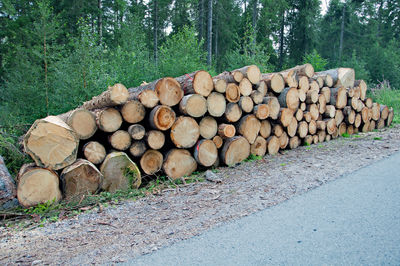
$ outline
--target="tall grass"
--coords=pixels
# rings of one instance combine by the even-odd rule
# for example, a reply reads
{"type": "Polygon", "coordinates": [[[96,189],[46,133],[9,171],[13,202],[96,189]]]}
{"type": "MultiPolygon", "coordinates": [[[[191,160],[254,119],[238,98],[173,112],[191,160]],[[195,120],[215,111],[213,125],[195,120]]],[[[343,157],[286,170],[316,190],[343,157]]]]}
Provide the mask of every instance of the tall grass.
{"type": "Polygon", "coordinates": [[[374,101],[387,106],[390,108],[391,106],[394,110],[394,116],[393,123],[398,124],[396,123],[400,123],[400,91],[399,89],[395,89],[390,86],[389,82],[385,81],[383,81],[375,88],[370,89],[368,93],[369,95],[374,101]]]}

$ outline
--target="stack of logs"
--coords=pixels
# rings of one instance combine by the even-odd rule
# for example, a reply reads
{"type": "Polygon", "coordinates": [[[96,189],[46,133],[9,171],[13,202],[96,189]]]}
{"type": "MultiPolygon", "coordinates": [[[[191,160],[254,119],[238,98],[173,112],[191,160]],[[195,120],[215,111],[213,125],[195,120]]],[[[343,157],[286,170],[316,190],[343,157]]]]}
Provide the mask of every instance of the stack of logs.
{"type": "Polygon", "coordinates": [[[193,171],[221,165],[234,165],[246,159],[251,154],[263,157],[266,153],[275,154],[280,150],[288,148],[293,149],[304,143],[311,144],[330,140],[347,133],[365,132],[390,125],[393,119],[393,110],[366,97],[367,85],[363,80],[355,80],[354,69],[341,68],[315,73],[312,65],[307,64],[277,73],[262,74],[256,65],[248,66],[213,77],[206,71],[198,71],[175,78],[167,77],[129,89],[118,83],[76,109],[64,114],[37,120],[24,137],[24,149],[36,163],[22,166],[19,174],[17,195],[21,205],[27,207],[51,200],[72,199],[103,190],[112,192],[132,188],[138,188],[141,184],[141,174],[152,176],[162,171],[170,178],[175,179],[190,175],[193,171]]]}

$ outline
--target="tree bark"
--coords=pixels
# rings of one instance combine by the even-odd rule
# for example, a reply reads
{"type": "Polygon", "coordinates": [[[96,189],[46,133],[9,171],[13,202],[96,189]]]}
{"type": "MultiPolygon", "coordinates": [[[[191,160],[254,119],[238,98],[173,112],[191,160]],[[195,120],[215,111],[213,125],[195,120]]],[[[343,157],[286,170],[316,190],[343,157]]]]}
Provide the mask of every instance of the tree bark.
{"type": "Polygon", "coordinates": [[[4,162],[4,158],[0,155],[0,211],[3,207],[2,206],[15,198],[17,194],[16,185],[4,162]]]}
{"type": "MultiPolygon", "coordinates": [[[[241,136],[234,136],[226,141],[221,151],[221,158],[223,163],[229,166],[234,165],[241,162],[247,158],[250,154],[250,145],[246,138],[241,136]]],[[[254,144],[255,139],[255,137],[253,142],[254,144]]]]}
{"type": "Polygon", "coordinates": [[[209,96],[212,91],[214,87],[214,85],[213,80],[211,76],[208,72],[203,70],[198,70],[200,71],[191,72],[193,73],[183,75],[179,77],[175,78],[176,80],[180,85],[185,95],[188,94],[199,94],[205,97],[209,96]]]}
{"type": "Polygon", "coordinates": [[[114,106],[123,104],[128,100],[129,94],[129,93],[126,87],[122,84],[118,83],[113,86],[108,88],[108,89],[98,96],[93,97],[90,101],[87,101],[82,104],[82,108],[88,110],[100,109],[101,108],[114,106]]]}
{"type": "Polygon", "coordinates": [[[214,165],[217,160],[218,156],[218,150],[215,144],[212,140],[204,139],[202,139],[196,143],[194,151],[194,157],[198,164],[207,167],[214,165]]]}

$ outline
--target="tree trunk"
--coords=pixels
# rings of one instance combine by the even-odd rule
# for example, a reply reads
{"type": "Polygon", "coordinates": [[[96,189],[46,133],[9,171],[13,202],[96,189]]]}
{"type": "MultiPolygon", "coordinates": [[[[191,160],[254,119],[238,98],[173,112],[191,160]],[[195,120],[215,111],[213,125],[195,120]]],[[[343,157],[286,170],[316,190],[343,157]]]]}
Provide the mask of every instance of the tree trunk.
{"type": "Polygon", "coordinates": [[[213,117],[207,116],[200,121],[199,125],[200,135],[205,139],[211,139],[217,134],[218,126],[216,121],[213,117]]]}
{"type": "Polygon", "coordinates": [[[224,115],[227,122],[232,123],[239,121],[239,120],[242,116],[242,110],[238,104],[234,103],[228,103],[226,107],[225,113],[224,115]]]}
{"type": "Polygon", "coordinates": [[[354,69],[348,68],[337,68],[335,69],[328,70],[324,71],[318,73],[324,75],[330,75],[332,78],[334,87],[339,87],[352,88],[354,87],[355,75],[354,69]]]}
{"type": "MultiPolygon", "coordinates": [[[[223,163],[229,166],[231,166],[241,162],[247,158],[250,154],[250,145],[246,138],[241,136],[234,136],[226,141],[221,151],[221,158],[223,163]]],[[[254,144],[254,142],[256,138],[256,136],[253,141],[254,144]]]]}
{"type": "MultiPolygon", "coordinates": [[[[240,108],[245,112],[248,113],[252,112],[254,105],[254,101],[253,103],[252,96],[253,97],[253,93],[257,92],[260,93],[257,91],[253,91],[252,95],[251,95],[252,97],[247,96],[244,96],[240,97],[239,104],[240,108]]],[[[261,101],[262,103],[263,98],[262,96],[261,101]]],[[[254,96],[254,97],[258,97],[256,96],[254,96]]]]}
{"type": "Polygon", "coordinates": [[[292,88],[286,87],[278,97],[278,100],[281,107],[288,108],[292,110],[292,111],[296,111],[298,109],[299,105],[299,99],[298,92],[296,88],[292,88]]]}
{"type": "Polygon", "coordinates": [[[128,190],[132,188],[138,188],[141,183],[141,175],[139,170],[135,163],[128,157],[126,153],[122,152],[113,152],[108,154],[105,159],[100,168],[101,173],[102,173],[104,178],[103,180],[102,189],[109,192],[114,192],[118,190],[128,190]]]}
{"type": "Polygon", "coordinates": [[[149,121],[150,125],[152,128],[160,130],[165,131],[172,127],[173,123],[175,122],[176,116],[175,112],[168,106],[163,105],[159,105],[155,107],[154,107],[150,113],[149,116],[149,121]]]}
{"type": "Polygon", "coordinates": [[[240,72],[243,74],[244,78],[247,78],[252,84],[256,85],[260,82],[261,78],[261,72],[259,68],[255,65],[249,65],[251,66],[246,66],[239,69],[234,70],[233,72],[240,72]]]}
{"type": "Polygon", "coordinates": [[[196,143],[194,151],[194,157],[198,164],[207,167],[214,165],[217,160],[218,156],[218,150],[215,144],[212,140],[204,139],[201,140],[196,143]]]}
{"type": "Polygon", "coordinates": [[[270,88],[276,93],[280,93],[285,87],[285,83],[284,79],[281,74],[277,73],[273,73],[269,74],[262,74],[261,77],[262,80],[265,81],[269,88],[270,88]]]}
{"type": "Polygon", "coordinates": [[[144,140],[141,140],[137,141],[133,141],[131,146],[129,150],[130,154],[135,157],[141,157],[146,151],[146,145],[144,140]]]}
{"type": "Polygon", "coordinates": [[[114,106],[123,104],[128,100],[129,94],[129,93],[126,87],[122,84],[118,83],[113,86],[108,88],[108,89],[98,96],[93,97],[90,101],[87,101],[82,104],[82,108],[88,110],[100,109],[101,108],[114,106]]]}
{"type": "Polygon", "coordinates": [[[204,115],[207,111],[207,101],[202,95],[196,94],[190,94],[183,97],[179,105],[179,108],[182,114],[188,115],[194,117],[200,117],[204,115]]]}
{"type": "Polygon", "coordinates": [[[250,148],[250,152],[252,155],[259,156],[263,156],[266,154],[267,148],[267,140],[260,136],[258,136],[253,144],[251,144],[250,148]]]}
{"type": "Polygon", "coordinates": [[[154,57],[156,68],[158,67],[158,33],[159,29],[158,24],[159,20],[158,11],[158,2],[159,1],[155,0],[153,2],[153,45],[154,57]]]}
{"type": "Polygon", "coordinates": [[[256,117],[255,115],[245,115],[239,122],[237,128],[238,128],[238,132],[244,137],[245,137],[250,144],[253,144],[260,131],[261,123],[256,117]]]}
{"type": "Polygon", "coordinates": [[[159,171],[161,170],[163,162],[163,154],[156,150],[147,150],[142,156],[140,160],[140,165],[143,172],[149,175],[153,175],[159,171]]]}
{"type": "MultiPolygon", "coordinates": [[[[207,33],[207,64],[210,68],[212,64],[212,28],[213,10],[213,0],[208,0],[208,14],[207,33]]],[[[208,95],[203,95],[206,96],[208,95]]]]}
{"type": "MultiPolygon", "coordinates": [[[[135,88],[129,88],[130,94],[128,100],[138,100],[147,108],[152,108],[156,106],[159,102],[159,99],[157,95],[156,91],[155,91],[151,89],[147,89],[135,91],[135,88]]],[[[145,85],[148,83],[144,84],[145,85]]]]}
{"type": "Polygon", "coordinates": [[[93,113],[85,109],[78,108],[69,112],[62,114],[58,116],[60,118],[68,125],[72,128],[79,138],[79,139],[84,140],[88,139],[94,135],[97,130],[96,119],[93,113]]]}
{"type": "Polygon", "coordinates": [[[148,146],[152,149],[156,150],[160,149],[164,146],[165,142],[165,136],[163,132],[156,130],[152,130],[145,133],[145,140],[148,146]]]}
{"type": "Polygon", "coordinates": [[[103,145],[96,141],[90,141],[83,146],[83,150],[84,156],[88,161],[94,164],[98,164],[102,163],[106,155],[106,151],[103,145]]]}
{"type": "Polygon", "coordinates": [[[184,149],[171,149],[167,154],[164,161],[163,166],[163,170],[167,176],[173,179],[177,179],[186,176],[190,176],[197,168],[197,164],[195,159],[191,156],[190,152],[184,149]]]}
{"type": "Polygon", "coordinates": [[[183,91],[184,91],[185,96],[187,94],[199,94],[205,97],[207,97],[212,91],[214,87],[214,85],[213,80],[211,76],[207,71],[199,70],[200,71],[191,72],[193,73],[183,75],[179,77],[175,78],[181,86],[183,91]]]}
{"type": "Polygon", "coordinates": [[[117,131],[121,126],[123,121],[122,117],[119,111],[114,108],[107,108],[103,109],[95,110],[96,122],[100,130],[104,131],[109,133],[117,131]]]}
{"type": "Polygon", "coordinates": [[[17,195],[19,203],[26,208],[34,206],[40,203],[52,202],[57,203],[62,199],[62,195],[59,186],[59,179],[57,173],[49,169],[45,168],[37,167],[33,164],[26,164],[21,167],[17,178],[18,182],[17,189],[17,195]]]}
{"type": "Polygon", "coordinates": [[[223,72],[218,75],[214,77],[213,76],[213,80],[223,80],[227,82],[228,83],[235,83],[235,82],[239,83],[244,77],[244,75],[240,72],[236,70],[234,70],[230,72],[227,71],[223,72]]]}
{"type": "Polygon", "coordinates": [[[299,65],[294,67],[290,69],[285,70],[280,73],[289,73],[290,76],[293,76],[297,74],[299,76],[305,76],[309,78],[313,77],[314,73],[314,69],[312,65],[310,64],[306,64],[302,65],[299,65]]]}
{"type": "Polygon", "coordinates": [[[4,208],[2,207],[8,202],[12,200],[17,196],[16,191],[17,193],[16,186],[14,180],[10,174],[4,162],[4,158],[0,155],[0,210],[4,208]]]}
{"type": "Polygon", "coordinates": [[[227,107],[225,98],[223,95],[223,94],[217,92],[213,92],[207,97],[206,104],[207,110],[210,115],[214,117],[221,117],[225,112],[227,107]]]}
{"type": "Polygon", "coordinates": [[[80,200],[82,195],[91,195],[97,193],[101,187],[103,180],[103,176],[100,172],[95,165],[88,161],[83,159],[79,159],[68,167],[64,168],[60,176],[60,179],[62,183],[62,188],[64,196],[67,200],[80,200]]]}
{"type": "Polygon", "coordinates": [[[59,118],[54,116],[49,116],[43,119],[36,120],[24,137],[23,142],[25,152],[30,155],[37,165],[46,168],[57,170],[61,169],[71,164],[76,160],[78,151],[79,139],[75,132],[63,121],[59,118]]]}
{"type": "Polygon", "coordinates": [[[332,87],[334,85],[333,82],[332,76],[331,76],[328,74],[324,74],[319,72],[315,72],[314,76],[312,77],[316,79],[317,78],[322,78],[324,82],[324,86],[328,87],[332,87]]]}
{"type": "Polygon", "coordinates": [[[145,127],[139,124],[134,124],[129,126],[128,131],[129,134],[133,140],[140,140],[144,137],[146,132],[145,127]]]}
{"type": "Polygon", "coordinates": [[[131,123],[136,123],[141,122],[144,118],[146,114],[146,112],[145,108],[141,102],[137,100],[132,100],[127,102],[122,106],[122,107],[120,111],[123,118],[126,122],[131,123]]]}
{"type": "Polygon", "coordinates": [[[171,128],[170,137],[175,146],[179,148],[189,148],[193,147],[196,143],[200,135],[199,125],[194,119],[190,117],[180,116],[176,121],[171,128]]]}
{"type": "Polygon", "coordinates": [[[109,136],[109,142],[114,149],[122,151],[127,150],[131,145],[131,137],[129,133],[127,131],[123,130],[118,130],[109,136]]]}

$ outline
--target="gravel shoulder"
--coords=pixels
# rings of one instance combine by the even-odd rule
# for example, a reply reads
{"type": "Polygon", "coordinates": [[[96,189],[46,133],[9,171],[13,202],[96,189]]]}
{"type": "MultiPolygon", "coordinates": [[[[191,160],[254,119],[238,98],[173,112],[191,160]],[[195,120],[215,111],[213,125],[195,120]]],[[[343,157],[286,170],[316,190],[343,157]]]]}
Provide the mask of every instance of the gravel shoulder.
{"type": "Polygon", "coordinates": [[[217,175],[222,178],[222,183],[212,183],[208,182],[193,184],[174,190],[167,190],[158,195],[152,195],[136,201],[127,201],[116,207],[109,207],[100,212],[86,213],[73,218],[46,225],[40,228],[16,232],[6,228],[0,228],[0,264],[29,264],[33,262],[47,264],[66,264],[115,263],[127,261],[132,258],[170,245],[181,240],[190,238],[227,221],[236,219],[278,204],[290,198],[308,191],[375,162],[400,150],[400,125],[377,132],[360,133],[358,137],[342,138],[319,144],[286,151],[275,156],[265,156],[262,160],[243,163],[234,167],[220,167],[217,175]]]}

